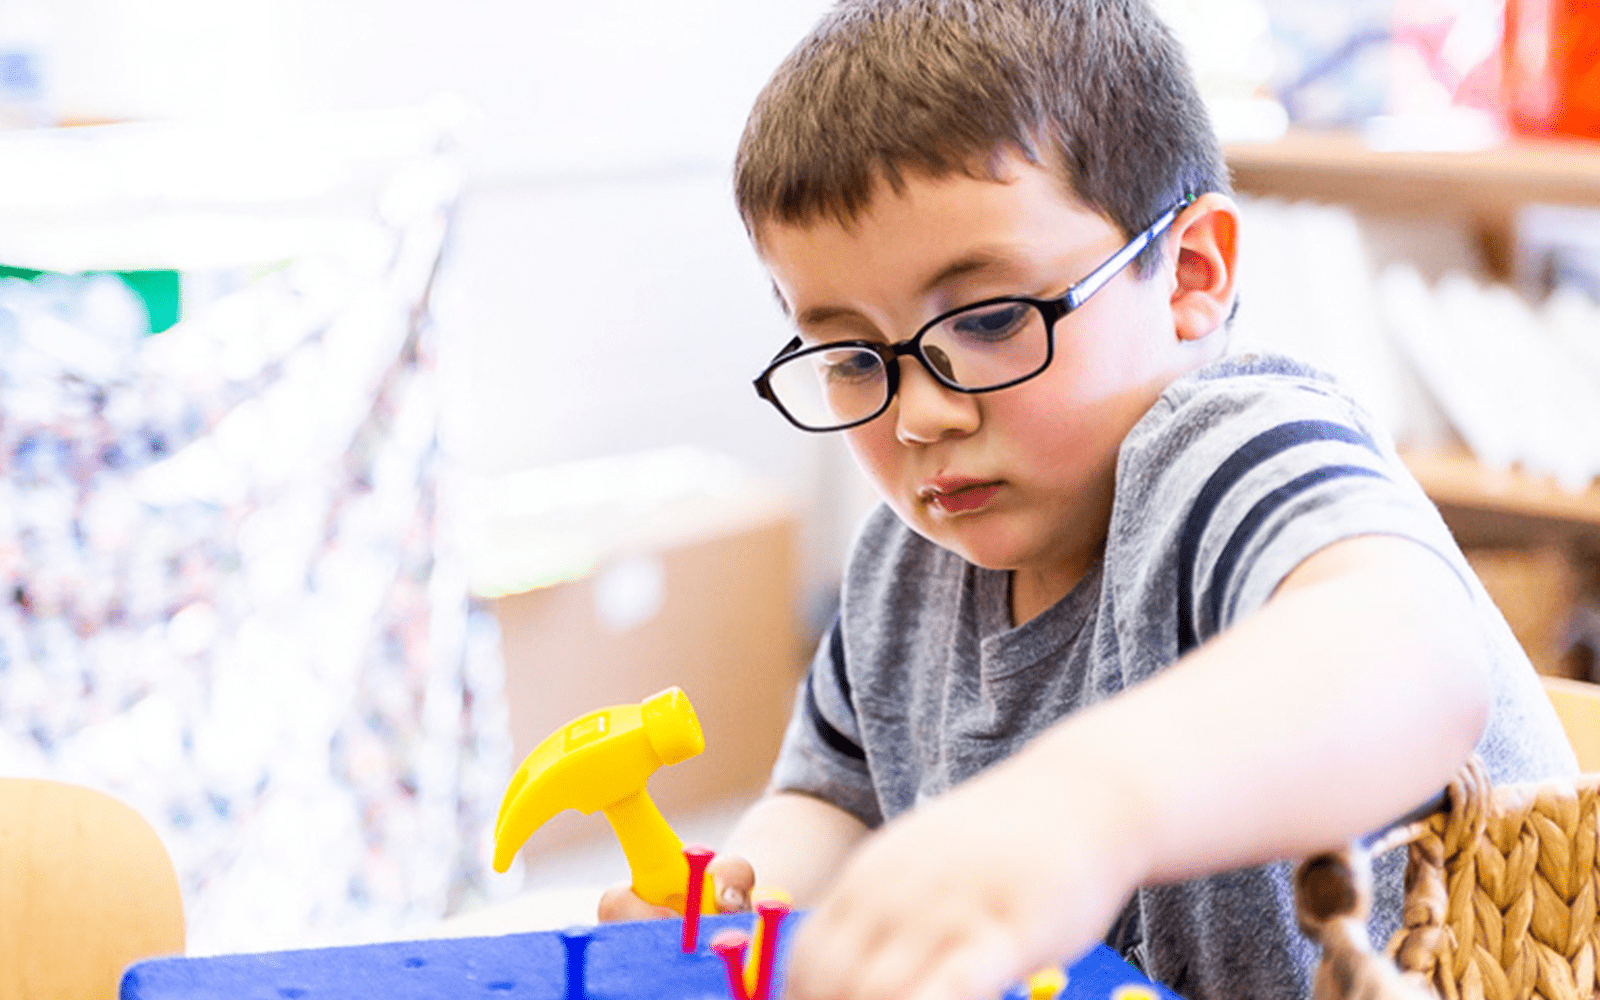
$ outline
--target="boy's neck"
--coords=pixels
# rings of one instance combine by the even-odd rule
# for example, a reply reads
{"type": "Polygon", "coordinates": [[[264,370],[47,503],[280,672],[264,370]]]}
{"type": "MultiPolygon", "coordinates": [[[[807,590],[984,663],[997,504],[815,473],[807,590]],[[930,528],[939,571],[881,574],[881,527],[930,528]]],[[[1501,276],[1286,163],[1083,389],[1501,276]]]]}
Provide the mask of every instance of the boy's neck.
{"type": "Polygon", "coordinates": [[[1009,575],[1009,598],[1011,625],[1016,628],[1037,616],[1060,601],[1073,591],[1099,560],[1103,551],[1103,542],[1079,560],[1074,560],[1073,564],[1045,573],[1030,569],[1012,570],[1009,575]]]}

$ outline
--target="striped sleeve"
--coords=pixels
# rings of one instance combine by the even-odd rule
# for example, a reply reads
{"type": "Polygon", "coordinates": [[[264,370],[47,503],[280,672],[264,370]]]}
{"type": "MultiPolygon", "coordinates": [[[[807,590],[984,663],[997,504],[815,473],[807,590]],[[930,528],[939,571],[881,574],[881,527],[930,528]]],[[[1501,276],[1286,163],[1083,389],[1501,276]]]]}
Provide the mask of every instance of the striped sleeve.
{"type": "Polygon", "coordinates": [[[1237,448],[1208,477],[1187,512],[1178,539],[1177,609],[1178,651],[1180,656],[1197,646],[1202,625],[1212,634],[1224,627],[1238,611],[1239,588],[1232,587],[1253,564],[1241,565],[1247,549],[1258,560],[1271,532],[1282,529],[1296,511],[1316,510],[1319,501],[1343,496],[1345,503],[1368,486],[1381,493],[1388,480],[1377,445],[1363,432],[1349,425],[1323,419],[1286,420],[1258,433],[1237,448]],[[1206,565],[1200,559],[1202,544],[1211,536],[1206,565]],[[1297,455],[1290,452],[1312,445],[1327,445],[1297,455]],[[1377,483],[1340,482],[1366,479],[1377,483]],[[1224,606],[1231,589],[1233,601],[1224,606]]]}
{"type": "Polygon", "coordinates": [[[853,703],[841,623],[835,618],[799,687],[772,779],[773,790],[797,792],[823,799],[856,816],[871,828],[881,824],[882,816],[872,781],[853,703]]]}
{"type": "Polygon", "coordinates": [[[1180,657],[1266,603],[1281,582],[1304,560],[1330,544],[1355,536],[1381,534],[1410,538],[1439,554],[1460,576],[1469,572],[1435,508],[1401,463],[1386,436],[1349,399],[1322,382],[1247,378],[1200,385],[1192,396],[1178,400],[1134,442],[1123,472],[1139,483],[1121,483],[1140,498],[1141,522],[1123,528],[1122,545],[1169,553],[1171,585],[1142,594],[1145,620],[1160,619],[1171,632],[1165,646],[1180,657]],[[1168,616],[1150,615],[1155,601],[1170,602],[1168,616]]]}

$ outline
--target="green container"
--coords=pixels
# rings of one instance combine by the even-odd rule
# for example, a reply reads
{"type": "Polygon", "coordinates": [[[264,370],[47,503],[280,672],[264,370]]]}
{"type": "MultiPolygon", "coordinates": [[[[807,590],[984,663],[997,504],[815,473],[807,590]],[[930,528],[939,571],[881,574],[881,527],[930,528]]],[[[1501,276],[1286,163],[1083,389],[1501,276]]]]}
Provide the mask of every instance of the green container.
{"type": "MultiPolygon", "coordinates": [[[[83,274],[110,274],[124,282],[144,304],[148,317],[149,333],[159,333],[175,325],[181,317],[180,273],[175,270],[160,269],[156,270],[92,271],[83,274]]],[[[50,272],[0,265],[0,278],[13,277],[30,280],[50,272]]]]}

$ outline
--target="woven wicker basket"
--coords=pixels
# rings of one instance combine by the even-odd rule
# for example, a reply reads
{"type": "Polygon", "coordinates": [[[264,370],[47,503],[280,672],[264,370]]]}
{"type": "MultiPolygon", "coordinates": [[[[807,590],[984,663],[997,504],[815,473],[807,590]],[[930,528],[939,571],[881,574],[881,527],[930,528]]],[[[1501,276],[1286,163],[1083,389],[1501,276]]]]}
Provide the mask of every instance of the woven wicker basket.
{"type": "Polygon", "coordinates": [[[1492,788],[1483,764],[1474,758],[1450,786],[1445,810],[1392,831],[1370,847],[1371,855],[1408,844],[1403,925],[1386,948],[1391,961],[1372,953],[1366,942],[1365,918],[1370,898],[1367,858],[1357,849],[1309,858],[1297,869],[1295,887],[1302,929],[1323,948],[1313,995],[1319,1000],[1434,997],[1446,1000],[1588,1000],[1597,996],[1597,957],[1600,953],[1600,850],[1600,774],[1492,788]]]}

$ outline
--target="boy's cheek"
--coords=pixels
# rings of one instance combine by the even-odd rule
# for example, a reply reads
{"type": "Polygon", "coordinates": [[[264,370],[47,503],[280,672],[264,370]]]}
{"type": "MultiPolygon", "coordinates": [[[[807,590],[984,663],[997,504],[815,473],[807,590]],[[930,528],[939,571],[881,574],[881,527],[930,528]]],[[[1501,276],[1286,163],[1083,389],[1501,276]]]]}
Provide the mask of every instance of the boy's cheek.
{"type": "Polygon", "coordinates": [[[894,495],[900,446],[893,436],[892,410],[866,425],[844,432],[847,445],[857,465],[879,496],[890,502],[903,517],[907,512],[898,510],[898,503],[894,495]]]}

